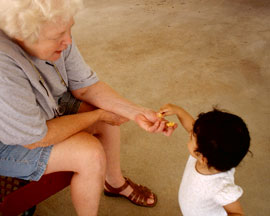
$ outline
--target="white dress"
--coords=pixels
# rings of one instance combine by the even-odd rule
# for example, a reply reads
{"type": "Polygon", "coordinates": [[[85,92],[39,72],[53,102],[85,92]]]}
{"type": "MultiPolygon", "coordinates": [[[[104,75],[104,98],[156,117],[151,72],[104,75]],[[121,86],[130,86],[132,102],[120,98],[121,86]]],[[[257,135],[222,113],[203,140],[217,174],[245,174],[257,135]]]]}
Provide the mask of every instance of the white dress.
{"type": "Polygon", "coordinates": [[[198,173],[195,167],[196,159],[190,155],[186,165],[179,191],[179,196],[178,194],[180,208],[184,216],[226,216],[227,214],[223,207],[223,206],[231,203],[239,199],[243,192],[241,188],[234,183],[234,175],[235,169],[233,168],[229,171],[211,175],[205,175],[198,173]]]}

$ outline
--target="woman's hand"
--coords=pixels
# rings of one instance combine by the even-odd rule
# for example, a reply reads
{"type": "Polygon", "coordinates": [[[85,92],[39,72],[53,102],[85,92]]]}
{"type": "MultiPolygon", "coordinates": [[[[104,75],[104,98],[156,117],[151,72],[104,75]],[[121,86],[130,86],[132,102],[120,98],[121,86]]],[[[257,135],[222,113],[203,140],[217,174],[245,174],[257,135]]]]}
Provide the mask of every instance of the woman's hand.
{"type": "Polygon", "coordinates": [[[175,126],[169,127],[166,125],[168,122],[168,121],[162,118],[158,118],[158,117],[157,113],[151,110],[147,109],[146,109],[141,113],[136,115],[135,120],[135,121],[140,127],[149,132],[154,133],[162,133],[167,136],[170,136],[177,127],[177,124],[173,125],[175,126]]]}
{"type": "Polygon", "coordinates": [[[108,124],[115,126],[119,126],[124,123],[128,121],[129,121],[129,119],[124,117],[108,111],[102,110],[100,108],[99,113],[100,111],[100,116],[99,120],[108,124]]]}
{"type": "Polygon", "coordinates": [[[162,131],[164,127],[164,122],[163,124],[160,120],[152,118],[148,118],[150,117],[143,114],[139,113],[141,114],[136,115],[135,120],[135,121],[140,127],[149,132],[155,132],[162,131]]]}

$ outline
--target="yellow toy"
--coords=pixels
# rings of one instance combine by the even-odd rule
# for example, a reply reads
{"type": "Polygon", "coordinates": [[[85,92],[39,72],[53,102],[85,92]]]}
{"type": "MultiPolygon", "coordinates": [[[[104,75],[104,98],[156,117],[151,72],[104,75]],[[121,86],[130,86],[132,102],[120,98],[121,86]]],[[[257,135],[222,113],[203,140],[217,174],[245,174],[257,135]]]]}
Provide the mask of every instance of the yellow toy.
{"type": "MultiPolygon", "coordinates": [[[[176,124],[173,122],[167,122],[166,125],[168,127],[172,127],[176,124]]],[[[157,115],[159,118],[163,118],[163,114],[162,113],[158,113],[157,115]]]]}
{"type": "Polygon", "coordinates": [[[159,113],[156,115],[160,118],[162,118],[164,116],[160,113],[159,113]]]}
{"type": "Polygon", "coordinates": [[[169,127],[172,127],[176,124],[173,122],[169,122],[165,124],[169,127]]]}

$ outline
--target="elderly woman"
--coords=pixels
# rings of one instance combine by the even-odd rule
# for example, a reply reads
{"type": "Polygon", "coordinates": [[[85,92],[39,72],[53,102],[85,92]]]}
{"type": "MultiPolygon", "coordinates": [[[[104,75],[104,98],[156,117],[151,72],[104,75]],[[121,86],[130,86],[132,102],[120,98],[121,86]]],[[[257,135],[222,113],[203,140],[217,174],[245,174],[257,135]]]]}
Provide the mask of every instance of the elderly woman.
{"type": "Polygon", "coordinates": [[[132,103],[123,98],[107,85],[99,80],[96,74],[85,63],[71,37],[71,29],[74,24],[73,16],[82,6],[81,0],[0,0],[0,143],[0,175],[9,176],[36,181],[40,179],[42,175],[59,171],[74,171],[71,183],[71,194],[73,203],[78,215],[97,215],[98,208],[101,191],[110,196],[123,196],[138,205],[153,207],[157,201],[156,195],[146,188],[135,184],[127,178],[123,177],[120,166],[120,134],[119,125],[129,120],[134,120],[142,128],[150,132],[159,132],[170,135],[176,127],[167,128],[165,119],[158,118],[155,112],[132,103]]]}

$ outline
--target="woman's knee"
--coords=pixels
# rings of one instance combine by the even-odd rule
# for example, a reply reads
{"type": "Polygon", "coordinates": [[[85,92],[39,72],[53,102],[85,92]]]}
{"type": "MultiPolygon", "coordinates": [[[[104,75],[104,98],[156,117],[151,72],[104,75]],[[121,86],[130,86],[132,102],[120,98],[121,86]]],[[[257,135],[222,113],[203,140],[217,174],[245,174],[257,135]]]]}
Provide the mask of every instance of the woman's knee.
{"type": "Polygon", "coordinates": [[[78,166],[79,172],[85,172],[86,170],[93,171],[93,170],[101,172],[105,172],[106,167],[106,156],[103,148],[100,142],[97,138],[86,132],[82,132],[81,131],[80,136],[81,141],[76,144],[76,152],[73,153],[76,154],[78,162],[78,166]]]}
{"type": "Polygon", "coordinates": [[[59,171],[73,171],[79,173],[85,173],[97,172],[101,173],[105,172],[106,167],[106,157],[102,146],[100,142],[97,138],[86,132],[81,132],[69,138],[61,143],[55,145],[51,153],[48,164],[46,173],[54,172],[59,171]]]}

